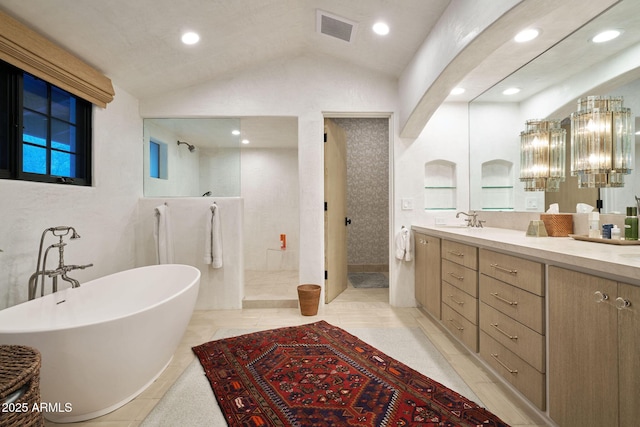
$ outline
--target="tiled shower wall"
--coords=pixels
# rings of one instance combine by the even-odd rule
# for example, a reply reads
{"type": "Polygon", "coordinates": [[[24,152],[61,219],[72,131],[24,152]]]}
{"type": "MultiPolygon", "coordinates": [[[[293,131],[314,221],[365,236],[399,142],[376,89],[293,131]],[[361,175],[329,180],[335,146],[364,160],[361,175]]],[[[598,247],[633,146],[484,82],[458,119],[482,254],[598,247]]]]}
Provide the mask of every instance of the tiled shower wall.
{"type": "Polygon", "coordinates": [[[388,118],[341,118],[333,120],[345,131],[347,139],[347,215],[352,220],[347,229],[347,258],[350,271],[388,271],[389,247],[388,235],[389,201],[389,133],[388,118]]]}

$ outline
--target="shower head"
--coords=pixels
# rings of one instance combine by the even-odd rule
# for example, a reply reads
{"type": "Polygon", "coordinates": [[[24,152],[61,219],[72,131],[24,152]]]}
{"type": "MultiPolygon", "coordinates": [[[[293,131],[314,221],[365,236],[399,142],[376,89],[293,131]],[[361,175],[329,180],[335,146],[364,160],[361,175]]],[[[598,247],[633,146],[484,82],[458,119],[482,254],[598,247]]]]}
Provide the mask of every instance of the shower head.
{"type": "Polygon", "coordinates": [[[187,145],[190,152],[193,152],[195,150],[195,146],[184,141],[179,141],[178,139],[177,144],[178,146],[182,144],[183,144],[187,145]]]}

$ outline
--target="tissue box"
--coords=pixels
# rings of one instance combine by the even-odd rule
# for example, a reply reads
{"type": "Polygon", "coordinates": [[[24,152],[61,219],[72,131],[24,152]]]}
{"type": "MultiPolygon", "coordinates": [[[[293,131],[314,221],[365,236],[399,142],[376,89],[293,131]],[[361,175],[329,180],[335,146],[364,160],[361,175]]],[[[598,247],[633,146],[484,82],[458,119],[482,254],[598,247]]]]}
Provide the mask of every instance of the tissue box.
{"type": "Polygon", "coordinates": [[[540,219],[544,222],[545,226],[548,236],[555,237],[565,237],[573,233],[573,214],[540,214],[540,219]]]}

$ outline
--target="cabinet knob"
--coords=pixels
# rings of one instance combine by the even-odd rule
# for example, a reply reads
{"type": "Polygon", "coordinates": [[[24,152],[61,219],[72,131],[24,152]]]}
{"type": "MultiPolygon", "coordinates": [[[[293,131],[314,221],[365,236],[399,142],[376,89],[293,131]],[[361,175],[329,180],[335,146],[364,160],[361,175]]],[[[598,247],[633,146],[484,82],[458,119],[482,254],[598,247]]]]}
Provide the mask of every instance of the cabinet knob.
{"type": "Polygon", "coordinates": [[[617,297],[615,301],[616,308],[619,310],[622,310],[628,308],[630,305],[631,307],[631,302],[621,297],[617,297]]]}
{"type": "Polygon", "coordinates": [[[594,294],[594,300],[596,303],[600,303],[608,300],[609,298],[610,297],[606,294],[600,291],[596,291],[594,294]]]}

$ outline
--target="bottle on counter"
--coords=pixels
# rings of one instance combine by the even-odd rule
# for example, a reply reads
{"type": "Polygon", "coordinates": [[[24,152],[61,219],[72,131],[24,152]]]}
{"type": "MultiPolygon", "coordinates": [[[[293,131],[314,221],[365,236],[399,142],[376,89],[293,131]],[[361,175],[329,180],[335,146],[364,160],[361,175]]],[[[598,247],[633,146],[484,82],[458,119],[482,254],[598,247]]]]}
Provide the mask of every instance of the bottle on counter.
{"type": "Polygon", "coordinates": [[[625,219],[625,240],[638,240],[638,226],[637,207],[627,207],[627,215],[625,219]]]}
{"type": "Polygon", "coordinates": [[[620,228],[616,225],[615,224],[611,230],[611,239],[614,240],[620,240],[621,236],[621,232],[620,228]]]}
{"type": "Polygon", "coordinates": [[[599,238],[600,236],[599,213],[597,212],[590,212],[589,215],[589,232],[588,237],[593,238],[599,238]]]}

